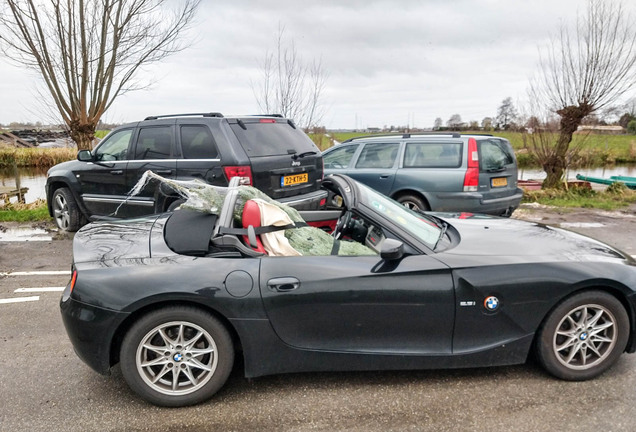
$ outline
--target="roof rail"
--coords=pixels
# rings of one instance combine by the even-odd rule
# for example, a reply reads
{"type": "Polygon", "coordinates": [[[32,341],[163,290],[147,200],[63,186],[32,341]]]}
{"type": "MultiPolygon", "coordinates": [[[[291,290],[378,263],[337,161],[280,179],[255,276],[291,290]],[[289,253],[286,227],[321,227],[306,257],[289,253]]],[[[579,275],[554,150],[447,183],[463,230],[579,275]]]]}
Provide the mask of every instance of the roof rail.
{"type": "Polygon", "coordinates": [[[224,117],[222,113],[216,112],[210,112],[208,113],[196,113],[176,114],[149,116],[144,119],[145,120],[154,120],[162,118],[177,117],[188,117],[193,116],[212,117],[216,117],[220,118],[224,117]]]}
{"type": "Polygon", "coordinates": [[[264,117],[271,117],[284,118],[282,114],[253,114],[249,116],[264,117]]]}
{"type": "Polygon", "coordinates": [[[487,136],[492,137],[495,135],[484,133],[463,133],[460,135],[467,135],[472,136],[470,135],[479,136],[487,136]]]}
{"type": "Polygon", "coordinates": [[[381,137],[401,137],[404,139],[413,137],[418,136],[427,136],[448,135],[454,138],[460,138],[461,134],[457,132],[418,132],[416,133],[405,133],[383,134],[378,134],[355,137],[343,141],[343,143],[349,142],[360,139],[372,138],[381,137]]]}

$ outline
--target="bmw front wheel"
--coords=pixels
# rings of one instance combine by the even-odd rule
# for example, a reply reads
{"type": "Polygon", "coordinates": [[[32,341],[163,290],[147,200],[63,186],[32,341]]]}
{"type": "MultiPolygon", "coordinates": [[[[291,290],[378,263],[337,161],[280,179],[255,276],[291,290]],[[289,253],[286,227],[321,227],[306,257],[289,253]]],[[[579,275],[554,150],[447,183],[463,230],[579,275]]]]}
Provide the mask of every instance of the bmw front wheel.
{"type": "Polygon", "coordinates": [[[547,371],[559,378],[578,381],[594,378],[604,372],[616,362],[626,346],[630,330],[627,312],[618,299],[607,293],[599,291],[586,291],[572,296],[563,301],[549,314],[540,331],[536,346],[539,360],[547,371]]]}
{"type": "Polygon", "coordinates": [[[144,316],[133,325],[123,340],[120,356],[122,374],[130,387],[145,400],[155,405],[174,407],[191,405],[205,401],[217,392],[225,383],[231,371],[234,359],[234,352],[231,338],[227,330],[219,320],[207,312],[192,307],[170,307],[156,311],[144,316]]]}

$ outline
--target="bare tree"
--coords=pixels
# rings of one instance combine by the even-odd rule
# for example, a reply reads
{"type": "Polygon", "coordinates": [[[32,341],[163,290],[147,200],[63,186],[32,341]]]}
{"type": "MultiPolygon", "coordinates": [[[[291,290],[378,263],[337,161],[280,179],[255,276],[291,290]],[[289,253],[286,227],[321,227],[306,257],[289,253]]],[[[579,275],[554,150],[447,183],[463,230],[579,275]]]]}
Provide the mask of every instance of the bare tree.
{"type": "Polygon", "coordinates": [[[572,136],[585,117],[614,103],[636,84],[636,28],[619,3],[606,0],[588,0],[586,16],[578,16],[575,28],[571,30],[564,26],[560,30],[558,36],[553,39],[541,57],[539,76],[531,83],[531,96],[560,117],[560,128],[553,155],[542,163],[547,175],[543,187],[562,187],[561,181],[568,163],[567,155],[572,136]]]}
{"type": "Polygon", "coordinates": [[[321,97],[326,83],[327,75],[322,67],[321,61],[316,59],[306,64],[297,51],[293,41],[287,42],[284,36],[284,27],[280,26],[278,32],[275,52],[267,52],[261,66],[261,79],[260,84],[256,86],[252,83],[252,89],[260,110],[271,114],[276,113],[292,119],[305,130],[317,126],[322,119],[321,97]]]}
{"type": "Polygon", "coordinates": [[[454,129],[459,130],[464,124],[462,121],[460,114],[456,113],[451,116],[447,122],[447,126],[451,129],[454,129]]]}
{"type": "Polygon", "coordinates": [[[512,97],[506,97],[502,102],[498,109],[497,116],[497,125],[500,129],[507,130],[509,129],[511,123],[515,122],[517,116],[517,112],[512,101],[512,97]]]}
{"type": "Polygon", "coordinates": [[[442,128],[443,124],[443,120],[439,117],[437,117],[434,121],[433,131],[434,130],[439,130],[442,128]]]}
{"type": "Polygon", "coordinates": [[[79,149],[89,149],[93,139],[97,122],[118,96],[149,85],[134,79],[141,67],[161,60],[187,46],[180,42],[180,37],[191,22],[200,0],[184,0],[177,2],[162,0],[50,0],[46,2],[31,0],[6,0],[0,20],[2,51],[11,60],[19,65],[32,69],[41,75],[54,103],[79,149]]]}

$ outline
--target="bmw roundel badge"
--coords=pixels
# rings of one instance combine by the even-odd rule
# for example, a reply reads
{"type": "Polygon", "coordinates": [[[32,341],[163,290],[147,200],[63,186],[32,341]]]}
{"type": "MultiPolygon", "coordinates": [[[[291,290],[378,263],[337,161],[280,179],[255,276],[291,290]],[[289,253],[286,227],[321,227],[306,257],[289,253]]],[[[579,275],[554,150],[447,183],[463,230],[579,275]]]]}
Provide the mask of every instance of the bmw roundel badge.
{"type": "Polygon", "coordinates": [[[499,301],[497,297],[493,296],[488,296],[484,301],[484,307],[489,311],[494,311],[498,309],[499,305],[499,301]]]}

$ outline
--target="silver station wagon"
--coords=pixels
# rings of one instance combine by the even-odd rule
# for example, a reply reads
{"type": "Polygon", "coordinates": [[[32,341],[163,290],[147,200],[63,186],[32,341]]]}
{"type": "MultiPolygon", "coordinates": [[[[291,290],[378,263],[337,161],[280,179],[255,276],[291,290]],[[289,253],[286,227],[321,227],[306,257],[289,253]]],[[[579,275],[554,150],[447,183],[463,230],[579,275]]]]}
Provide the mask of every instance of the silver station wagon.
{"type": "Polygon", "coordinates": [[[465,135],[457,133],[437,133],[429,134],[372,135],[350,139],[325,151],[323,155],[325,174],[345,174],[396,200],[409,208],[421,210],[482,213],[494,215],[509,216],[519,206],[523,193],[517,184],[517,164],[511,144],[505,139],[488,135],[465,135]]]}

